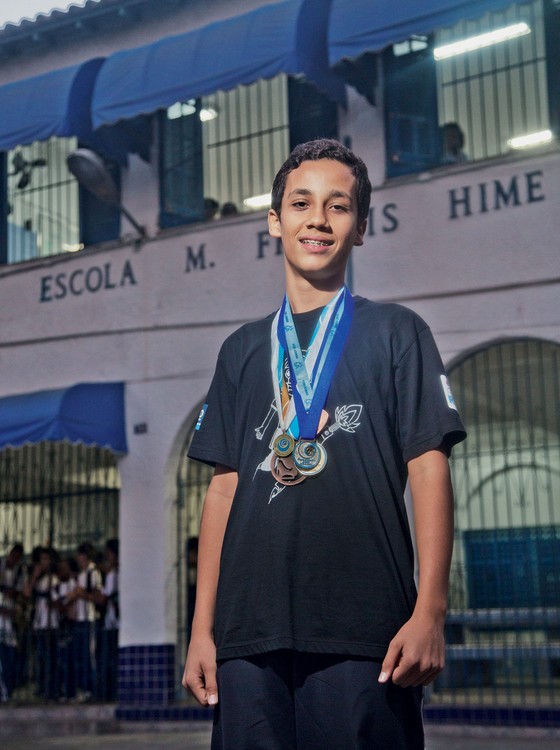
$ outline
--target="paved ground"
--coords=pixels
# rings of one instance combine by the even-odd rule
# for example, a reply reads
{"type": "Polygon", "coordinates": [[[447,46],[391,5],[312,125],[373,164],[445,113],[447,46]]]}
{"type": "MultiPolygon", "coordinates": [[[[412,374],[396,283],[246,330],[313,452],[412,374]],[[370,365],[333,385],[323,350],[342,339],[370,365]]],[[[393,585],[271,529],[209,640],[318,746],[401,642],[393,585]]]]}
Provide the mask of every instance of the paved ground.
{"type": "Polygon", "coordinates": [[[210,726],[205,722],[198,722],[184,731],[163,731],[129,732],[125,730],[115,734],[81,735],[57,737],[36,738],[11,736],[0,738],[1,750],[94,750],[209,750],[210,744],[210,726]]]}
{"type": "MultiPolygon", "coordinates": [[[[209,750],[210,726],[205,722],[189,722],[186,726],[164,727],[134,726],[112,726],[110,733],[44,737],[30,736],[42,733],[40,727],[34,727],[34,732],[29,732],[29,727],[20,735],[0,737],[0,744],[3,750],[123,750],[209,750]]],[[[509,730],[497,728],[466,728],[456,727],[446,728],[433,726],[427,728],[427,750],[534,750],[560,750],[560,733],[543,730],[509,730]]]]}

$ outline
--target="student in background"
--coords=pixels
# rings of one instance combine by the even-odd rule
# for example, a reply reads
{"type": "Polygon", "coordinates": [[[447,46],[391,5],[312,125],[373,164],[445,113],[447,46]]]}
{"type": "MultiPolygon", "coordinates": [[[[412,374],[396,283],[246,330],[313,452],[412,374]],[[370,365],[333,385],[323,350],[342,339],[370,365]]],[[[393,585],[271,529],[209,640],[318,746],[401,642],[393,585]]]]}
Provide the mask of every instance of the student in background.
{"type": "Polygon", "coordinates": [[[87,542],[78,546],[76,558],[79,570],[76,587],[69,594],[67,598],[68,603],[75,602],[75,618],[73,642],[73,660],[77,690],[76,697],[78,702],[87,702],[92,699],[95,680],[95,656],[96,634],[97,608],[95,602],[97,595],[102,589],[102,578],[93,561],[95,551],[93,545],[87,542]]]}
{"type": "Polygon", "coordinates": [[[101,612],[101,621],[97,639],[97,686],[96,697],[102,701],[116,701],[117,697],[118,675],[118,640],[120,615],[119,606],[119,539],[109,539],[106,544],[104,553],[106,574],[102,589],[94,593],[94,600],[101,612]]]}

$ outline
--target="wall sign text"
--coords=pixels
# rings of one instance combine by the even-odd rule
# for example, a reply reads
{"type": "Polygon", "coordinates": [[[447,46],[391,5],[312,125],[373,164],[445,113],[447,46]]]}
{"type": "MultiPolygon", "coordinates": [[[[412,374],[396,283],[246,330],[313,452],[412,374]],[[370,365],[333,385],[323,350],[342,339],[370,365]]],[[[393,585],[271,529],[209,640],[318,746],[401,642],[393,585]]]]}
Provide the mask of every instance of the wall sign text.
{"type": "Polygon", "coordinates": [[[40,303],[63,299],[69,296],[80,296],[84,294],[94,294],[102,290],[115,289],[137,284],[132,265],[130,260],[126,260],[122,266],[109,262],[99,266],[92,266],[86,269],[78,268],[70,273],[62,272],[56,274],[42,276],[40,282],[40,303]]]}
{"type": "Polygon", "coordinates": [[[482,182],[475,186],[466,186],[449,190],[449,218],[453,219],[500,210],[504,208],[520,206],[525,203],[529,204],[545,200],[541,179],[543,175],[541,170],[527,172],[522,175],[514,175],[506,185],[500,180],[494,180],[490,182],[482,182]]]}

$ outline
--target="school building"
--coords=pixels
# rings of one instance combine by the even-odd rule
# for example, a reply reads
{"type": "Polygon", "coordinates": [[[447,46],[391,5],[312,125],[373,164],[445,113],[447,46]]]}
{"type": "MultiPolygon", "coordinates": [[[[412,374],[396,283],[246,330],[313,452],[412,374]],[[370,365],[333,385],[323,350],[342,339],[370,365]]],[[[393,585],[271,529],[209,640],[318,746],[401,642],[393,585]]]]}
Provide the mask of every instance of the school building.
{"type": "Polygon", "coordinates": [[[101,547],[107,538],[120,538],[119,716],[130,718],[184,716],[188,710],[180,685],[195,575],[193,549],[209,472],[185,457],[221,342],[242,323],[268,314],[280,305],[283,293],[282,249],[267,233],[267,209],[272,178],[294,144],[319,136],[337,137],[365,158],[374,188],[365,245],[354,250],[347,281],[352,293],[411,306],[431,325],[470,437],[453,451],[452,466],[456,496],[456,540],[452,573],[446,668],[427,697],[426,714],[431,719],[542,725],[560,723],[560,10],[559,0],[409,0],[400,3],[364,0],[90,0],[82,7],[71,7],[0,27],[0,558],[19,540],[28,553],[45,543],[71,553],[85,539],[101,547]],[[111,203],[99,199],[70,168],[77,151],[82,172],[99,183],[99,161],[117,188],[111,203]]]}

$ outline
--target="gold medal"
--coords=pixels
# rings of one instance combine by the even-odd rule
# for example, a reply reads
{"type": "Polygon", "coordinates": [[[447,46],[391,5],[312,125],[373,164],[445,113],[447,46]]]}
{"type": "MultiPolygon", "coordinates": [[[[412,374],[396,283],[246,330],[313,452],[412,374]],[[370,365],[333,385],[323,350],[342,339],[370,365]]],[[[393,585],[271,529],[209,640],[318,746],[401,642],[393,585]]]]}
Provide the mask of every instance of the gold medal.
{"type": "Polygon", "coordinates": [[[276,456],[282,457],[289,456],[293,451],[295,445],[295,441],[293,437],[287,433],[283,433],[277,437],[274,441],[273,445],[273,449],[276,456]]]}

